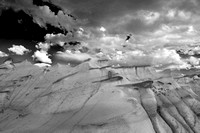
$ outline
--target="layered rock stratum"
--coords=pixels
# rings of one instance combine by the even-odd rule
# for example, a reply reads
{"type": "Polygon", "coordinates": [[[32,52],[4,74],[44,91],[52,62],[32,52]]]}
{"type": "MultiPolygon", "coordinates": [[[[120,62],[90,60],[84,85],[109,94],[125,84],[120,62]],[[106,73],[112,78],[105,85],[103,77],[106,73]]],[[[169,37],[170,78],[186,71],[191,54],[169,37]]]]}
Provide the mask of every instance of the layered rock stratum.
{"type": "Polygon", "coordinates": [[[193,70],[192,72],[186,71],[158,71],[152,67],[148,66],[135,66],[131,67],[105,66],[100,63],[93,64],[89,62],[83,63],[75,67],[71,67],[66,65],[57,65],[49,67],[38,67],[26,61],[14,64],[10,63],[5,63],[0,66],[0,133],[200,133],[200,87],[199,70],[193,70]]]}

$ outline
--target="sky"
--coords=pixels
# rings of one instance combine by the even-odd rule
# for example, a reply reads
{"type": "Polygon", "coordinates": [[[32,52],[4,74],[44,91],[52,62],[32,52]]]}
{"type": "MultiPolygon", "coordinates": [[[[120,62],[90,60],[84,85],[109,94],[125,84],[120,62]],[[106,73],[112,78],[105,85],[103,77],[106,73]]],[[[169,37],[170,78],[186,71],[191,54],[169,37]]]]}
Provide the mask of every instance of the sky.
{"type": "Polygon", "coordinates": [[[42,63],[53,64],[57,62],[61,62],[78,64],[93,59],[103,60],[106,59],[111,60],[109,64],[131,64],[144,65],[148,64],[157,66],[161,65],[176,64],[186,66],[193,64],[199,65],[199,56],[200,50],[199,46],[200,12],[200,0],[111,0],[26,0],[0,0],[0,52],[0,63],[10,57],[17,61],[27,59],[35,63],[42,63]]]}

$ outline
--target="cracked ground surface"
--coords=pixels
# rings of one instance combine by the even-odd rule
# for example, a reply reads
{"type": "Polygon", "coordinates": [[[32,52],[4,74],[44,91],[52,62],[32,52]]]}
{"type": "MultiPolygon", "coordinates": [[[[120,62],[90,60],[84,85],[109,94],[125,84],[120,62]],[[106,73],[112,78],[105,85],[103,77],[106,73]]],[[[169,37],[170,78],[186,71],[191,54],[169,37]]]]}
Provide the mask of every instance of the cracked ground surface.
{"type": "Polygon", "coordinates": [[[73,67],[62,65],[57,65],[50,67],[37,67],[26,61],[13,65],[0,65],[0,132],[5,133],[200,133],[200,87],[199,70],[189,74],[187,71],[171,72],[157,72],[153,67],[116,67],[97,65],[95,67],[88,63],[84,63],[78,66],[73,67]]]}

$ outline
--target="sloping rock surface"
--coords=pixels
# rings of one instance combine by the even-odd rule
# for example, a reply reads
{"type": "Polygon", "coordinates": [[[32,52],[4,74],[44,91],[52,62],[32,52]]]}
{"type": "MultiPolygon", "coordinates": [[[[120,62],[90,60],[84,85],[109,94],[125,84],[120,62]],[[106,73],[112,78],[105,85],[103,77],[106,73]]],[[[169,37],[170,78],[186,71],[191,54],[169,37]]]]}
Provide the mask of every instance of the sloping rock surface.
{"type": "Polygon", "coordinates": [[[200,85],[198,73],[189,76],[183,73],[157,72],[153,67],[136,67],[122,68],[97,65],[95,67],[88,63],[84,63],[78,66],[73,67],[62,65],[57,65],[50,67],[38,67],[26,61],[16,64],[4,64],[0,66],[0,132],[3,133],[200,133],[200,85]]]}

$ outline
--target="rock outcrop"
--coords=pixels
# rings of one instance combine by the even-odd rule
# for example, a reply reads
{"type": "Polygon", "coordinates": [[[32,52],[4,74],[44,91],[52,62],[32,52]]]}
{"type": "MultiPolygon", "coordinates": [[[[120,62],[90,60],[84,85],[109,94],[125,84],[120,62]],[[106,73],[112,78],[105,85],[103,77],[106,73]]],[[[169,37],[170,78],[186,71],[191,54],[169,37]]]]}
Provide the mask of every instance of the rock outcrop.
{"type": "Polygon", "coordinates": [[[63,65],[57,65],[49,67],[38,67],[26,61],[15,64],[4,64],[0,66],[0,132],[5,133],[200,133],[200,82],[198,76],[198,72],[191,76],[180,72],[175,76],[171,73],[158,72],[152,67],[120,67],[104,66],[96,64],[95,68],[89,61],[74,67],[63,65]]]}

